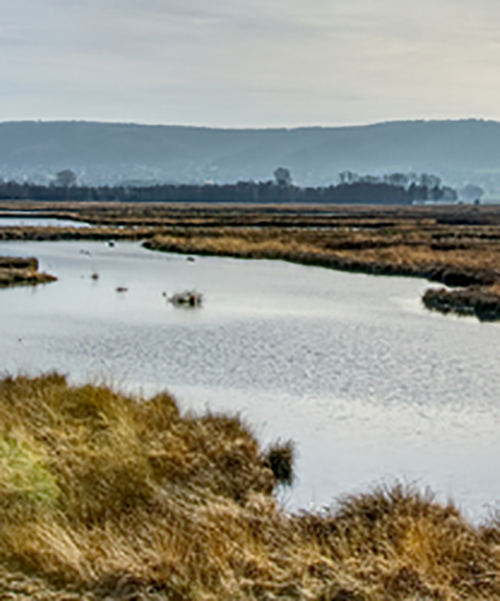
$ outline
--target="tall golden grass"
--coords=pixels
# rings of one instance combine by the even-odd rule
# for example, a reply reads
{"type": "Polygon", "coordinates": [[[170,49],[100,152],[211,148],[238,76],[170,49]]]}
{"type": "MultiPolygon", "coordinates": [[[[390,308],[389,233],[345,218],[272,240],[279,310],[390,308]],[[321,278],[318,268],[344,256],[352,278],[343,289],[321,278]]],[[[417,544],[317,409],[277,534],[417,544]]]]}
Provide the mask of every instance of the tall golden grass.
{"type": "Polygon", "coordinates": [[[252,258],[271,258],[281,255],[306,255],[322,257],[328,255],[333,258],[358,261],[367,265],[375,264],[401,266],[417,271],[436,266],[442,266],[476,270],[494,270],[500,267],[500,230],[498,240],[485,240],[478,237],[440,243],[425,229],[403,229],[397,231],[391,228],[387,231],[359,231],[355,229],[313,230],[292,230],[277,228],[254,229],[250,228],[221,228],[213,229],[192,227],[173,231],[155,237],[147,243],[154,249],[177,248],[180,252],[201,253],[238,256],[252,258]]]}
{"type": "Polygon", "coordinates": [[[69,386],[63,376],[54,373],[36,377],[5,377],[0,383],[0,599],[165,599],[172,600],[295,599],[340,600],[433,599],[496,599],[500,597],[500,528],[494,523],[482,528],[468,524],[453,505],[441,506],[428,495],[400,486],[343,499],[329,511],[289,514],[278,506],[274,492],[279,480],[290,481],[293,446],[286,442],[263,451],[247,426],[237,418],[220,415],[181,415],[173,398],[165,392],[149,400],[130,398],[101,386],[69,386]]]}

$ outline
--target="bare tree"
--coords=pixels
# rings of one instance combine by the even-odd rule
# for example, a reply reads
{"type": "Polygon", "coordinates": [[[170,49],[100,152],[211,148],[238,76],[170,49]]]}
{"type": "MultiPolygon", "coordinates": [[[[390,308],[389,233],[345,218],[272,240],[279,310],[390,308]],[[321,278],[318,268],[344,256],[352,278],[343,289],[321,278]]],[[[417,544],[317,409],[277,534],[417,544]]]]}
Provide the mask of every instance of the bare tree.
{"type": "Polygon", "coordinates": [[[384,176],[384,181],[389,184],[392,185],[406,188],[409,182],[410,178],[409,176],[403,173],[392,173],[384,176]]]}

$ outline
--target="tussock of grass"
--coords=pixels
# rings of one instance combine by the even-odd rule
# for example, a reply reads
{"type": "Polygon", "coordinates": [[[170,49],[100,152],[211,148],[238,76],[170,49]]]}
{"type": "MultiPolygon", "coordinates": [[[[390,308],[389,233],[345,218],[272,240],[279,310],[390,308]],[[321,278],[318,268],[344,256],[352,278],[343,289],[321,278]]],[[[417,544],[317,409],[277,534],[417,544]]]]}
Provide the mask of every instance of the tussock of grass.
{"type": "Polygon", "coordinates": [[[101,386],[70,387],[59,374],[48,374],[37,378],[7,377],[0,382],[0,598],[53,599],[202,599],[320,599],[327,600],[444,599],[497,599],[500,595],[500,528],[494,523],[483,529],[470,526],[453,506],[442,506],[414,490],[395,487],[341,500],[331,511],[290,515],[278,507],[273,493],[279,481],[289,482],[292,474],[293,448],[289,443],[277,443],[263,453],[248,428],[237,419],[221,415],[181,416],[174,400],[165,392],[146,402],[128,398],[101,386]]]}
{"type": "Polygon", "coordinates": [[[456,290],[449,290],[444,288],[427,290],[423,297],[423,303],[427,308],[445,313],[454,313],[460,316],[474,315],[481,321],[495,321],[500,320],[500,287],[498,284],[489,287],[481,286],[472,286],[468,288],[456,290]]]}
{"type": "Polygon", "coordinates": [[[20,285],[34,285],[56,281],[55,277],[46,273],[40,273],[38,270],[38,260],[34,258],[0,257],[0,287],[6,287],[20,285]]]}
{"type": "Polygon", "coordinates": [[[294,476],[293,471],[294,445],[290,440],[285,442],[279,442],[270,446],[265,457],[266,464],[272,471],[278,482],[287,485],[292,485],[294,476]]]}

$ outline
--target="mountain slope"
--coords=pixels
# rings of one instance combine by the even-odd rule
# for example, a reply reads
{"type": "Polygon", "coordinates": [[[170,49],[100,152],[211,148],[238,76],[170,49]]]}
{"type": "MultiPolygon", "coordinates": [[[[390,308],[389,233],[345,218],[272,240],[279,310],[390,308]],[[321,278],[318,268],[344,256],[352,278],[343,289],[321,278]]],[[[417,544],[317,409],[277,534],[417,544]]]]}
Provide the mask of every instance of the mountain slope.
{"type": "Polygon", "coordinates": [[[500,123],[475,120],[457,121],[427,121],[393,122],[363,126],[328,128],[315,127],[291,129],[231,130],[178,126],[156,126],[86,122],[0,122],[0,177],[23,175],[42,180],[58,170],[70,167],[89,183],[113,182],[137,178],[179,182],[198,182],[208,180],[231,182],[241,179],[269,180],[278,165],[289,167],[299,185],[317,185],[336,181],[339,172],[345,170],[376,173],[394,171],[428,171],[442,175],[453,183],[461,183],[467,180],[486,183],[500,173],[500,123]]]}

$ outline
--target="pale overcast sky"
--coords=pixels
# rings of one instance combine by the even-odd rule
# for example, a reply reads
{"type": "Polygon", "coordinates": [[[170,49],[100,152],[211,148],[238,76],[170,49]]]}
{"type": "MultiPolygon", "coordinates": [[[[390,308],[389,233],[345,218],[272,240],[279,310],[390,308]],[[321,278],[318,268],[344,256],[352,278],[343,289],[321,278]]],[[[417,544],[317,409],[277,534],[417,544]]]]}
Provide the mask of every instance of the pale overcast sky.
{"type": "Polygon", "coordinates": [[[499,0],[247,0],[0,0],[0,121],[32,119],[75,119],[237,127],[320,125],[339,125],[401,119],[474,117],[500,119],[500,4],[499,0]]]}

